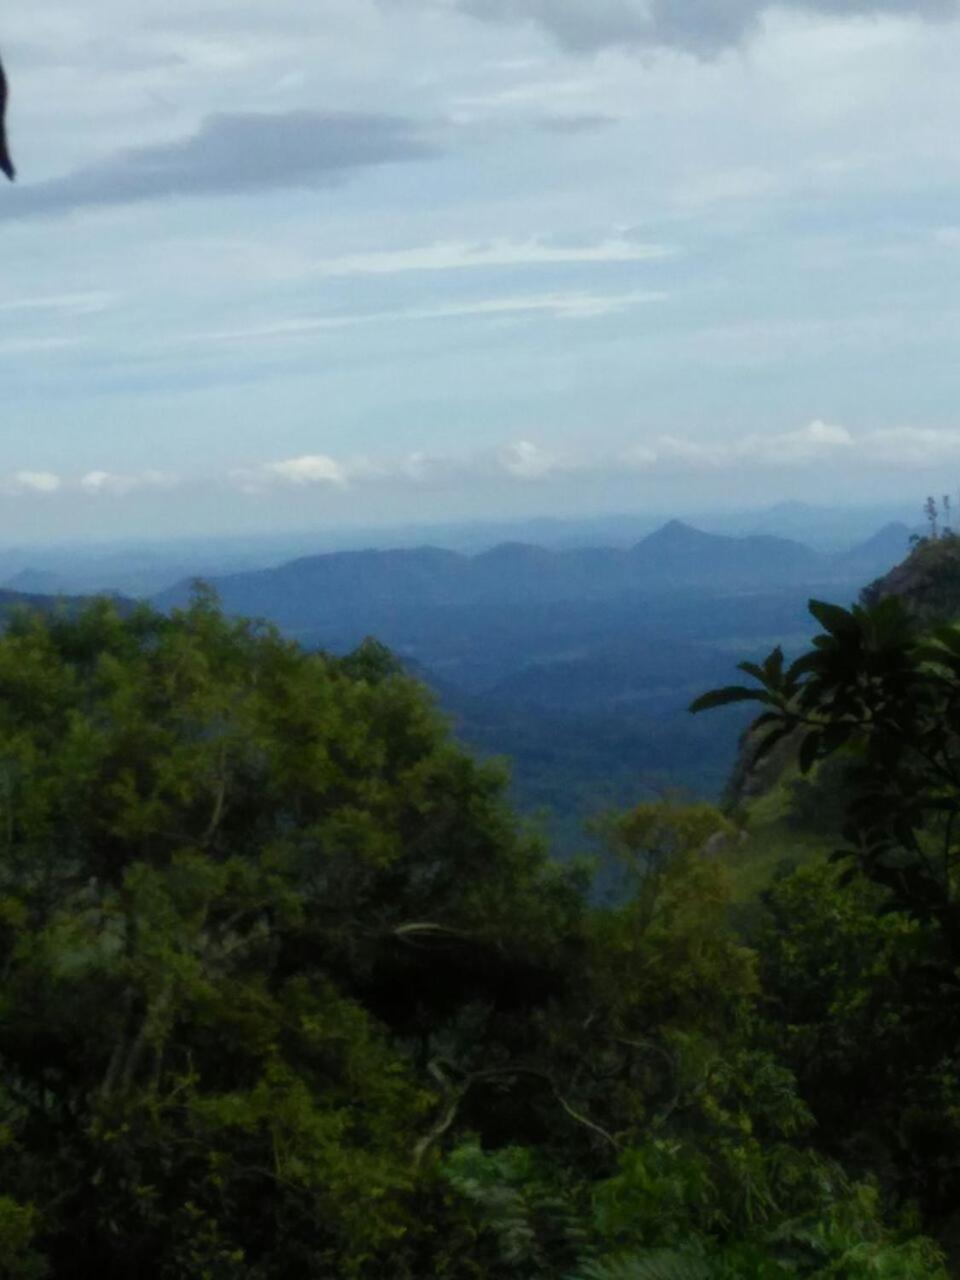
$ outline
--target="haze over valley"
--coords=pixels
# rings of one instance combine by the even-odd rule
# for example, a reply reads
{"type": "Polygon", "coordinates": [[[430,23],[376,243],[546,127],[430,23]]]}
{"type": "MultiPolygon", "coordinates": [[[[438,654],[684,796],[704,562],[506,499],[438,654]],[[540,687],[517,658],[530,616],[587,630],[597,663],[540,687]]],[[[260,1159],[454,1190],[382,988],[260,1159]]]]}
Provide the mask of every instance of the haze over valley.
{"type": "MultiPolygon", "coordinates": [[[[228,613],[267,618],[303,644],[345,654],[370,636],[384,643],[435,691],[462,739],[485,754],[508,757],[517,801],[526,812],[547,810],[555,836],[569,849],[583,842],[583,821],[603,810],[674,786],[715,799],[728,779],[746,717],[735,709],[709,724],[690,718],[686,708],[704,689],[727,682],[738,659],[763,657],[776,643],[797,652],[810,640],[809,597],[847,603],[855,600],[862,587],[903,559],[909,547],[909,526],[892,522],[844,551],[816,551],[800,542],[768,533],[743,536],[707,533],[674,519],[628,547],[547,548],[513,541],[471,554],[432,547],[355,551],[300,558],[284,565],[208,579],[228,613]]],[[[188,602],[192,585],[186,580],[153,598],[163,609],[188,602]]]]}
{"type": "Polygon", "coordinates": [[[737,660],[762,657],[777,643],[796,653],[810,640],[809,597],[850,603],[865,585],[905,558],[912,528],[895,519],[877,529],[872,522],[895,511],[813,507],[798,503],[707,519],[708,524],[742,532],[706,532],[678,519],[659,524],[644,516],[364,531],[352,535],[361,548],[297,555],[324,544],[323,535],[170,541],[138,546],[24,548],[6,552],[7,591],[52,597],[106,591],[168,608],[187,605],[199,577],[214,589],[228,613],[268,619],[303,645],[345,655],[371,636],[387,646],[433,690],[462,740],[483,754],[508,758],[514,795],[523,812],[545,815],[558,848],[574,849],[584,844],[583,822],[605,809],[674,787],[715,799],[727,781],[747,717],[735,708],[709,723],[688,716],[687,707],[704,689],[727,682],[737,660]],[[447,545],[394,545],[417,536],[447,545]],[[816,547],[772,529],[811,536],[816,547]],[[383,541],[379,550],[361,547],[367,536],[383,541]],[[841,548],[839,538],[873,531],[841,548]]]}

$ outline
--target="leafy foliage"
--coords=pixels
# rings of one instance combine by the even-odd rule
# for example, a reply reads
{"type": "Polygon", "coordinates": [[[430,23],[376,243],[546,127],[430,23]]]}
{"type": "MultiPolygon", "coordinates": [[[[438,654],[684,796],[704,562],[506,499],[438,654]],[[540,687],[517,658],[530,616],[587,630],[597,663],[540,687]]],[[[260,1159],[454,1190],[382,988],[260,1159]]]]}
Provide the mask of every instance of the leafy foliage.
{"type": "MultiPolygon", "coordinates": [[[[709,805],[643,804],[609,821],[605,838],[623,869],[623,893],[612,906],[594,906],[584,870],[558,868],[505,806],[503,772],[475,762],[455,744],[422,689],[373,641],[342,660],[301,650],[265,626],[227,620],[203,591],[169,618],[141,608],[123,617],[109,602],[46,618],[22,614],[0,638],[0,1273],[21,1277],[90,1275],[158,1280],[432,1276],[471,1280],[757,1275],[942,1277],[936,1251],[911,1219],[889,1226],[871,1167],[843,1172],[844,1151],[818,1149],[811,1116],[821,1099],[809,1045],[833,1052],[824,1005],[835,1004],[852,1039],[867,1023],[858,999],[861,970],[820,972],[813,914],[806,949],[789,951],[772,902],[760,953],[730,929],[728,882],[716,849],[737,834],[709,805]],[[773,1009],[794,999],[797,1034],[777,1037],[773,1009]]],[[[884,968],[908,938],[920,963],[940,921],[903,910],[871,934],[868,903],[844,917],[845,936],[882,944],[877,998],[892,1003],[902,989],[884,968]]],[[[929,1064],[911,1059],[901,1072],[919,1106],[929,1064]]],[[[953,1074],[945,1063],[934,1096],[953,1105],[953,1074]]],[[[786,673],[776,663],[762,672],[773,700],[786,673]]]]}
{"type": "Polygon", "coordinates": [[[698,1255],[677,1250],[654,1250],[604,1262],[587,1263],[577,1274],[576,1280],[711,1280],[717,1273],[711,1265],[698,1255]]]}
{"type": "MultiPolygon", "coordinates": [[[[758,724],[771,743],[791,734],[800,742],[800,766],[820,776],[828,762],[844,780],[842,845],[833,856],[839,869],[805,868],[769,890],[767,924],[756,940],[761,954],[761,981],[770,1004],[771,1038],[798,1074],[802,1095],[811,1102],[826,1148],[852,1166],[877,1174],[904,1204],[918,1203],[926,1219],[950,1237],[960,1183],[957,1142],[960,1018],[958,963],[960,959],[960,829],[960,630],[942,621],[927,632],[894,595],[849,611],[812,603],[811,610],[823,628],[810,651],[787,668],[776,653],[761,666],[744,668],[756,683],[737,692],[762,704],[758,724]]],[[[720,691],[695,703],[695,710],[719,704],[728,694],[720,691]]]]}
{"type": "Polygon", "coordinates": [[[691,709],[699,712],[733,699],[758,701],[765,709],[754,725],[767,731],[761,750],[770,748],[789,734],[801,734],[798,759],[803,773],[837,751],[848,750],[854,763],[844,833],[851,844],[849,854],[868,875],[891,891],[907,910],[942,923],[945,938],[960,938],[955,901],[957,864],[960,851],[955,825],[960,806],[960,632],[953,626],[940,627],[928,636],[919,636],[907,611],[896,597],[888,597],[872,608],[856,607],[851,611],[811,601],[811,612],[824,628],[810,651],[785,668],[781,651],[775,650],[763,665],[740,664],[757,684],[720,689],[697,700],[691,709]]]}

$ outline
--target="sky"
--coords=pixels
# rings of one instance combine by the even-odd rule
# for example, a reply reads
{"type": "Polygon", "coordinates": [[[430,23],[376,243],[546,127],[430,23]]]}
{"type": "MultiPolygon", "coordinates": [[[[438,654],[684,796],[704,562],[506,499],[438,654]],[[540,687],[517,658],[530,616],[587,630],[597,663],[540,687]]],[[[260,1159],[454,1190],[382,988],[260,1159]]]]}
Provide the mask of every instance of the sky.
{"type": "Polygon", "coordinates": [[[51,0],[6,8],[0,42],[11,90],[8,126],[19,181],[0,190],[0,540],[166,535],[651,510],[673,515],[797,499],[815,502],[915,501],[958,487],[960,463],[960,9],[954,0],[807,0],[783,7],[752,0],[130,0],[51,0]]]}

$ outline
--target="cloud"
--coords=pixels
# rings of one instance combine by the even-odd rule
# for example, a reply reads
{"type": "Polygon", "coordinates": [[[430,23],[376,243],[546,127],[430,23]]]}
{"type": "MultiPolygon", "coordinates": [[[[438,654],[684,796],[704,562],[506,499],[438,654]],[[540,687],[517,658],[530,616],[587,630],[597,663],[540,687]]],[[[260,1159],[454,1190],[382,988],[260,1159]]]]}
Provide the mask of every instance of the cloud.
{"type": "Polygon", "coordinates": [[[560,319],[593,319],[619,313],[638,305],[666,300],[666,293],[655,291],[635,291],[621,294],[599,294],[586,292],[554,293],[539,295],[524,295],[459,304],[443,305],[400,313],[399,318],[412,319],[439,319],[478,316],[499,316],[539,312],[547,312],[560,319]]]}
{"type": "Polygon", "coordinates": [[[874,431],[869,437],[869,459],[876,466],[916,470],[948,465],[954,467],[960,464],[960,431],[954,430],[904,427],[874,431]]]}
{"type": "Polygon", "coordinates": [[[326,455],[312,454],[265,464],[259,468],[238,470],[233,473],[232,478],[244,492],[255,493],[280,485],[297,487],[318,486],[331,486],[342,489],[347,483],[347,472],[343,465],[326,455]]]}
{"type": "Polygon", "coordinates": [[[853,451],[865,438],[855,439],[846,428],[816,420],[801,429],[781,433],[754,433],[720,443],[707,443],[666,435],[651,444],[644,444],[626,452],[622,461],[639,469],[694,470],[791,468],[807,466],[853,451]]]}
{"type": "MultiPolygon", "coordinates": [[[[874,454],[877,440],[884,435],[892,438],[886,454],[896,466],[892,448],[894,436],[899,443],[903,432],[874,432],[855,437],[846,428],[816,420],[797,430],[742,436],[721,444],[665,435],[622,452],[612,448],[553,450],[525,438],[471,454],[446,456],[417,451],[398,458],[337,460],[323,453],[265,464],[254,471],[235,472],[232,479],[249,493],[281,485],[320,485],[348,489],[387,484],[439,487],[508,480],[526,483],[546,482],[576,475],[605,477],[631,470],[671,475],[728,469],[741,472],[802,469],[837,461],[862,465],[874,454]]],[[[925,446],[929,458],[952,446],[960,456],[960,433],[933,432],[906,435],[908,447],[918,452],[925,446]],[[944,435],[954,443],[945,446],[944,435]]]]}
{"type": "MultiPolygon", "coordinates": [[[[486,21],[530,21],[542,27],[568,49],[579,52],[590,52],[613,46],[669,47],[707,56],[743,41],[760,23],[765,13],[775,6],[768,0],[454,0],[455,8],[486,21]]],[[[791,6],[835,17],[902,15],[932,20],[953,18],[957,13],[956,0],[794,0],[791,6]]]]}
{"type": "Polygon", "coordinates": [[[630,293],[608,294],[577,292],[521,295],[423,307],[363,313],[293,318],[239,329],[199,332],[172,340],[172,345],[220,344],[303,339],[323,332],[391,322],[428,321],[464,318],[504,318],[542,313],[561,320],[583,320],[601,318],[621,313],[636,306],[665,300],[668,295],[658,291],[635,291],[630,293]]]}
{"type": "Polygon", "coordinates": [[[34,338],[13,338],[0,340],[0,356],[15,356],[59,350],[83,345],[85,340],[79,337],[69,336],[42,336],[34,338]]]}
{"type": "MultiPolygon", "coordinates": [[[[842,476],[868,472],[950,474],[960,465],[960,429],[907,427],[873,429],[857,433],[818,419],[791,431],[745,434],[719,443],[666,434],[624,449],[605,444],[553,449],[526,438],[463,454],[416,451],[396,456],[339,458],[323,452],[313,452],[233,470],[224,476],[194,477],[194,483],[212,491],[226,488],[255,497],[314,490],[360,503],[363,495],[404,491],[465,491],[514,484],[525,487],[624,477],[633,471],[653,479],[725,472],[725,484],[740,476],[795,472],[821,477],[827,468],[842,476]]],[[[171,490],[183,482],[176,476],[155,469],[132,474],[92,469],[76,479],[41,470],[19,470],[0,485],[2,494],[48,498],[52,495],[128,499],[142,492],[171,490]]]]}
{"type": "Polygon", "coordinates": [[[67,316],[77,316],[103,312],[116,302],[118,295],[104,291],[91,291],[93,292],[22,298],[0,302],[0,313],[19,312],[50,312],[67,316]]]}
{"type": "Polygon", "coordinates": [[[930,471],[943,467],[960,467],[960,430],[947,428],[900,427],[876,429],[855,434],[842,426],[816,420],[801,428],[783,433],[754,433],[719,443],[705,442],[665,435],[652,442],[635,446],[622,454],[622,464],[638,470],[687,471],[801,469],[831,463],[861,470],[930,471]]]}
{"type": "Polygon", "coordinates": [[[498,462],[503,471],[514,478],[535,480],[542,478],[557,469],[557,461],[554,456],[528,441],[520,441],[501,450],[498,455],[498,462]]]}
{"type": "Polygon", "coordinates": [[[573,135],[595,132],[609,127],[619,122],[618,117],[600,113],[580,113],[545,117],[536,122],[537,127],[548,134],[573,135]]]}
{"type": "Polygon", "coordinates": [[[82,208],[113,206],[167,198],[224,195],[298,187],[323,187],[343,180],[349,173],[373,166],[432,157],[438,153],[415,122],[396,116],[345,112],[327,113],[306,110],[267,114],[220,114],[208,116],[194,135],[169,143],[124,151],[65,176],[8,192],[0,207],[0,220],[63,214],[82,208]]]}
{"type": "Polygon", "coordinates": [[[86,495],[123,497],[141,489],[170,489],[177,485],[177,477],[160,471],[150,470],[137,474],[121,474],[100,470],[91,470],[80,478],[79,487],[86,495]]]}
{"type": "Polygon", "coordinates": [[[415,451],[399,457],[374,459],[364,456],[339,461],[326,454],[312,454],[265,463],[258,468],[235,470],[229,479],[243,491],[254,495],[275,488],[316,486],[343,490],[365,485],[394,483],[433,486],[480,479],[495,480],[507,477],[519,480],[541,480],[553,472],[580,467],[580,462],[558,457],[529,441],[521,440],[473,455],[447,456],[415,451]]]}
{"type": "Polygon", "coordinates": [[[322,276],[389,275],[402,273],[551,265],[625,263],[657,260],[672,256],[675,251],[668,246],[652,243],[646,244],[621,237],[612,237],[593,244],[583,245],[561,245],[534,238],[524,240],[496,239],[484,243],[449,241],[407,249],[356,254],[327,259],[316,264],[314,270],[322,276]]]}
{"type": "Polygon", "coordinates": [[[21,470],[13,476],[12,482],[7,488],[7,492],[46,495],[57,493],[62,488],[62,479],[53,472],[21,470]]]}

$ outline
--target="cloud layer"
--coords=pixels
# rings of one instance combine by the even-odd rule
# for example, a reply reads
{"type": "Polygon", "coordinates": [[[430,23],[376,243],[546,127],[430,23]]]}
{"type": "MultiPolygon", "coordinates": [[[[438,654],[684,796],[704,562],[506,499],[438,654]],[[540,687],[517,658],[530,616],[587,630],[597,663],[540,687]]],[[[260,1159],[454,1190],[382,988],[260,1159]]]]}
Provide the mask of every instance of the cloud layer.
{"type": "Polygon", "coordinates": [[[842,471],[908,473],[925,480],[938,473],[951,474],[960,463],[960,430],[911,427],[885,428],[853,433],[843,426],[818,420],[786,432],[749,433],[719,442],[665,434],[622,448],[555,448],[523,438],[467,454],[412,452],[400,455],[336,457],[324,451],[282,458],[216,475],[185,477],[157,469],[125,473],[96,468],[73,477],[52,471],[24,468],[0,479],[0,494],[40,500],[79,498],[101,502],[186,491],[196,494],[219,492],[250,498],[289,495],[296,491],[340,495],[347,502],[390,493],[482,493],[508,484],[527,491],[544,486],[630,476],[685,483],[702,474],[725,473],[725,485],[737,477],[782,475],[822,475],[824,467],[835,466],[842,471]]]}
{"type": "Polygon", "coordinates": [[[171,345],[259,344],[301,340],[325,332],[382,324],[470,319],[507,320],[541,315],[560,320],[595,320],[623,313],[637,307],[665,301],[667,295],[661,291],[641,290],[628,293],[603,294],[582,291],[544,294],[522,294],[408,308],[394,311],[337,314],[280,319],[244,328],[193,333],[173,340],[171,345]]]}
{"type": "Polygon", "coordinates": [[[280,488],[314,487],[340,490],[371,484],[440,486],[510,479],[527,485],[572,476],[607,475],[628,472],[670,476],[708,472],[796,472],[821,469],[826,463],[869,470],[906,470],[920,472],[960,464],[960,430],[904,427],[853,433],[845,427],[817,420],[787,432],[751,433],[720,442],[708,442],[667,434],[624,449],[555,450],[524,439],[468,456],[434,455],[417,452],[398,458],[338,460],[326,454],[313,454],[267,463],[258,468],[235,471],[230,480],[248,494],[280,488]]]}
{"type": "Polygon", "coordinates": [[[282,113],[242,113],[209,115],[193,135],[171,143],[128,150],[59,178],[13,190],[0,204],[0,220],[59,214],[83,208],[137,203],[164,198],[226,195],[300,187],[317,187],[339,183],[352,172],[379,165],[430,158],[438,152],[415,121],[383,114],[299,110],[282,113]]]}
{"type": "MultiPolygon", "coordinates": [[[[455,0],[461,10],[485,21],[532,21],[548,31],[567,48],[584,53],[616,45],[678,48],[705,56],[739,43],[759,25],[765,13],[775,6],[767,0],[588,0],[470,0],[455,0]]],[[[792,0],[790,7],[836,17],[905,15],[931,20],[948,19],[957,16],[957,0],[792,0]]]]}
{"type": "Polygon", "coordinates": [[[438,242],[416,248],[348,255],[319,261],[314,268],[317,274],[330,277],[356,275],[387,276],[412,272],[429,272],[485,268],[636,263],[658,260],[672,256],[674,250],[664,245],[642,242],[620,236],[607,238],[597,243],[573,245],[556,244],[535,238],[519,241],[501,237],[484,242],[438,242]]]}

